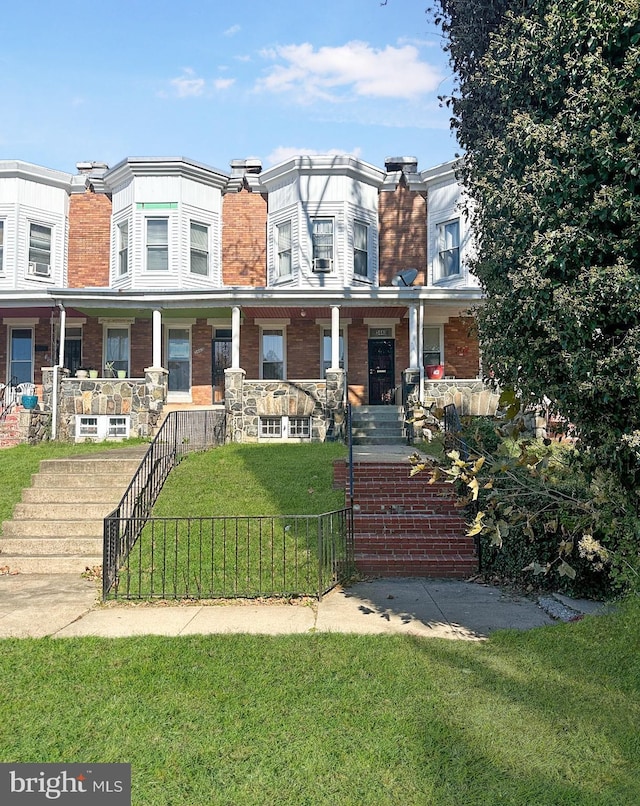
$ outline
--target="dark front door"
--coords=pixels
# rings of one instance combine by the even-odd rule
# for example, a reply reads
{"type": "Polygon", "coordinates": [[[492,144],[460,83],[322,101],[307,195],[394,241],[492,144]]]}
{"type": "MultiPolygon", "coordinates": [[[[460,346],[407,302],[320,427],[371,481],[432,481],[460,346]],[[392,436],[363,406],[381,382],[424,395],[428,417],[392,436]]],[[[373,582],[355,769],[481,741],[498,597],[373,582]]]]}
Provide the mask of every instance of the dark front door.
{"type": "Polygon", "coordinates": [[[395,371],[395,343],[393,339],[369,339],[368,345],[369,391],[369,405],[379,405],[393,403],[393,395],[395,371]]]}
{"type": "Polygon", "coordinates": [[[213,403],[224,401],[225,389],[225,377],[224,370],[231,367],[232,349],[232,343],[231,330],[225,330],[217,329],[216,336],[212,342],[212,371],[213,403]]]}

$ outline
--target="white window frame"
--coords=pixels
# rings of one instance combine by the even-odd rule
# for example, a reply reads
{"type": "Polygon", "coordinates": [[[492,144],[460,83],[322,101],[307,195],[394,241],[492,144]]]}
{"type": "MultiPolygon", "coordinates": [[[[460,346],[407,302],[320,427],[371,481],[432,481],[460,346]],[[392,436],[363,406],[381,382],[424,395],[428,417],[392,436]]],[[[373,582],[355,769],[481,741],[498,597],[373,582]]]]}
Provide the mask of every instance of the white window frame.
{"type": "Polygon", "coordinates": [[[311,220],[312,268],[313,272],[326,273],[330,273],[334,271],[335,257],[335,218],[330,216],[313,216],[311,220]],[[316,225],[330,224],[331,231],[326,233],[322,232],[316,232],[316,225]]]}
{"type": "Polygon", "coordinates": [[[311,439],[311,417],[307,416],[283,415],[266,415],[259,417],[259,440],[271,440],[284,441],[288,440],[303,441],[307,441],[311,439]]]}
{"type": "Polygon", "coordinates": [[[129,273],[129,259],[130,237],[130,228],[129,219],[125,219],[117,223],[117,273],[119,278],[129,273]]]}
{"type": "Polygon", "coordinates": [[[424,323],[422,331],[422,364],[425,369],[427,365],[433,365],[434,363],[437,365],[444,364],[444,329],[442,324],[436,324],[424,323]],[[439,350],[439,360],[436,362],[430,362],[427,364],[425,357],[426,354],[435,355],[435,351],[427,351],[426,346],[425,331],[432,330],[438,332],[439,350]]]}
{"type": "Polygon", "coordinates": [[[196,276],[203,277],[208,277],[210,273],[210,224],[195,220],[190,220],[189,225],[189,238],[190,244],[189,267],[190,273],[196,276]],[[206,249],[203,250],[200,245],[194,242],[194,228],[198,228],[205,231],[205,235],[206,249]],[[205,271],[194,270],[194,259],[200,259],[204,258],[205,264],[205,271]]]}
{"type": "Polygon", "coordinates": [[[283,418],[280,416],[261,416],[259,419],[259,439],[283,439],[283,418]]]}
{"type": "MultiPolygon", "coordinates": [[[[330,326],[323,325],[321,328],[320,360],[321,372],[321,378],[325,378],[327,370],[331,368],[331,339],[332,331],[330,326]],[[325,360],[325,339],[329,339],[329,358],[325,360]]],[[[340,368],[346,370],[347,368],[347,353],[346,328],[341,326],[339,329],[339,337],[341,341],[342,351],[342,356],[340,360],[340,368]]]]}
{"type": "Polygon", "coordinates": [[[311,418],[308,416],[293,416],[289,415],[287,419],[287,435],[290,439],[305,440],[311,440],[311,418]]]}
{"type": "Polygon", "coordinates": [[[93,440],[98,441],[117,441],[129,438],[130,432],[130,415],[76,415],[75,441],[93,440]]]}
{"type": "Polygon", "coordinates": [[[145,240],[145,267],[147,272],[158,272],[162,274],[169,271],[170,262],[169,241],[170,221],[169,216],[145,216],[144,220],[145,240]],[[149,238],[149,226],[150,222],[164,222],[166,230],[166,241],[163,243],[150,243],[149,238]],[[166,253],[166,265],[161,268],[149,266],[149,258],[151,254],[159,254],[162,252],[166,253]]]}
{"type": "Polygon", "coordinates": [[[0,218],[0,274],[4,273],[4,241],[5,223],[5,219],[0,218]]]}
{"type": "MultiPolygon", "coordinates": [[[[287,349],[286,326],[281,324],[274,323],[260,326],[260,365],[259,367],[261,380],[273,380],[275,381],[287,379],[287,367],[286,365],[287,349]],[[265,360],[264,349],[264,339],[265,335],[276,335],[277,332],[282,335],[282,378],[265,378],[264,373],[265,360]]],[[[270,364],[280,363],[271,361],[270,364]]]]}
{"type": "Polygon", "coordinates": [[[461,273],[461,256],[460,252],[461,234],[461,225],[460,218],[456,217],[437,223],[437,230],[438,258],[438,271],[440,279],[448,279],[454,277],[459,277],[461,273]],[[455,225],[457,232],[457,243],[451,246],[447,245],[448,237],[448,228],[453,226],[455,225]],[[448,271],[447,266],[452,255],[457,259],[457,271],[448,271]]]}
{"type": "Polygon", "coordinates": [[[370,225],[364,221],[356,219],[353,226],[353,265],[354,277],[365,279],[369,278],[370,274],[370,225]],[[364,230],[366,249],[364,250],[357,247],[357,238],[356,233],[361,226],[364,230]],[[356,258],[357,254],[365,254],[365,272],[361,273],[356,270],[357,262],[356,258]]]}
{"type": "Polygon", "coordinates": [[[275,225],[276,268],[276,279],[291,277],[293,272],[292,260],[293,256],[293,223],[291,218],[280,222],[275,225]],[[283,235],[288,227],[288,247],[283,235]],[[286,264],[287,255],[288,257],[288,270],[284,271],[282,266],[286,264]]]}
{"type": "Polygon", "coordinates": [[[50,223],[33,220],[29,221],[27,249],[28,261],[27,273],[30,278],[37,279],[50,279],[52,271],[52,261],[54,237],[54,226],[50,223]],[[34,228],[39,228],[43,230],[48,230],[49,234],[48,248],[37,245],[37,239],[34,239],[34,228]]]}
{"type": "Polygon", "coordinates": [[[131,321],[117,321],[103,321],[103,348],[102,352],[103,358],[103,366],[106,368],[107,363],[124,363],[124,359],[112,359],[108,354],[109,331],[114,330],[126,330],[127,334],[127,350],[126,367],[113,366],[115,371],[124,369],[127,377],[131,377],[131,321]]]}

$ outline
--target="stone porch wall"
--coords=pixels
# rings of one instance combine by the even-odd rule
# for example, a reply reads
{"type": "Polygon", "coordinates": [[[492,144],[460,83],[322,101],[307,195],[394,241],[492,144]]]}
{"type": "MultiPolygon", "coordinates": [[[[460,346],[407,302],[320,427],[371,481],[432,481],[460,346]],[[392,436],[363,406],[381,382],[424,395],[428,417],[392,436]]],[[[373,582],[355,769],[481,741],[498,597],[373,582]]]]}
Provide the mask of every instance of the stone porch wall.
{"type": "Polygon", "coordinates": [[[325,380],[247,380],[245,370],[225,370],[225,405],[227,417],[227,440],[233,442],[256,442],[259,438],[260,417],[310,417],[311,442],[322,442],[329,438],[340,438],[343,430],[344,416],[344,371],[328,372],[325,380]]]}
{"type": "MultiPolygon", "coordinates": [[[[146,438],[152,436],[167,398],[167,371],[162,369],[147,369],[144,378],[110,379],[84,379],[72,378],[65,374],[59,375],[57,438],[61,440],[75,440],[76,415],[122,415],[130,417],[130,436],[146,438]]],[[[50,412],[53,406],[53,369],[43,369],[43,409],[50,412]]]]}
{"type": "Polygon", "coordinates": [[[425,381],[424,390],[424,405],[429,405],[434,402],[436,408],[443,408],[451,403],[456,405],[459,415],[468,415],[491,416],[495,415],[500,394],[492,390],[481,380],[475,380],[425,381]]]}

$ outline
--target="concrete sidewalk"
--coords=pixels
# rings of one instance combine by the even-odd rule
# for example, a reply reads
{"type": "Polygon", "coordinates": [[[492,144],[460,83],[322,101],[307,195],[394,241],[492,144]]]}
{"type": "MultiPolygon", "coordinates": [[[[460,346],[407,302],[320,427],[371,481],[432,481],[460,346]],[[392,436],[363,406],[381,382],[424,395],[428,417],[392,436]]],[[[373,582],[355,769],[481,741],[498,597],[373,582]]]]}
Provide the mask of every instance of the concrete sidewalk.
{"type": "MultiPolygon", "coordinates": [[[[97,584],[75,575],[0,575],[0,637],[61,637],[92,636],[115,637],[150,634],[173,636],[197,634],[231,633],[278,634],[318,632],[339,632],[365,634],[404,634],[455,639],[479,640],[502,628],[527,629],[557,623],[535,601],[492,587],[470,582],[424,579],[378,579],[358,583],[347,589],[337,588],[318,601],[307,600],[290,603],[231,601],[207,603],[100,603],[97,584]]],[[[584,612],[593,612],[593,603],[584,603],[584,612]]]]}

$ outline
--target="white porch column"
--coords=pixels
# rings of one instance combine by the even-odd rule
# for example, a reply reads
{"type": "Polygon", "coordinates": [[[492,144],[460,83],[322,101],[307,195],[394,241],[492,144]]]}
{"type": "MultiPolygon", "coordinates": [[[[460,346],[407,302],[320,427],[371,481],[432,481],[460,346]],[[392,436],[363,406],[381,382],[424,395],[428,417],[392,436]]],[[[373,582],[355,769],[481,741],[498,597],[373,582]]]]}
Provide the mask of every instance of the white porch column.
{"type": "Polygon", "coordinates": [[[235,305],[232,309],[232,359],[231,370],[240,370],[240,307],[235,305]]]}
{"type": "Polygon", "coordinates": [[[336,370],[340,368],[340,306],[332,306],[331,313],[331,369],[336,370]]]}
{"type": "Polygon", "coordinates": [[[418,309],[417,304],[411,304],[409,307],[409,369],[417,370],[420,366],[418,352],[418,309]]]}
{"type": "Polygon", "coordinates": [[[59,342],[59,347],[58,366],[63,367],[65,359],[65,348],[66,326],[66,311],[63,305],[61,303],[59,307],[60,313],[59,342]]]}
{"type": "Polygon", "coordinates": [[[162,318],[160,309],[154,309],[152,315],[152,366],[157,369],[162,367],[162,343],[161,332],[162,318]]]}

